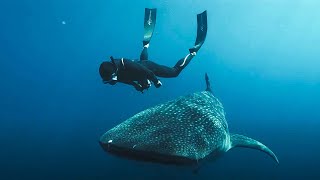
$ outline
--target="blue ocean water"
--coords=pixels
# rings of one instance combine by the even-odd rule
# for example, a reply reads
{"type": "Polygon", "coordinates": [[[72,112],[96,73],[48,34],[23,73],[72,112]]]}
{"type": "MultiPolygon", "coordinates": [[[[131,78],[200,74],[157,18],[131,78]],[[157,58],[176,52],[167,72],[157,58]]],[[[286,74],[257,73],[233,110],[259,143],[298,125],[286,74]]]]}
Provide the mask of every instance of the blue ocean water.
{"type": "Polygon", "coordinates": [[[17,1],[1,0],[0,5],[0,75],[1,79],[0,98],[0,179],[6,180],[27,179],[209,179],[319,179],[320,152],[320,114],[319,110],[320,104],[320,25],[319,0],[281,0],[259,1],[249,0],[235,1],[219,0],[129,1],[121,0],[97,1],[61,0],[23,0],[17,1]],[[249,149],[233,149],[215,162],[205,165],[196,176],[191,169],[130,161],[106,154],[98,144],[99,137],[106,131],[136,113],[149,107],[205,88],[204,75],[205,71],[209,74],[214,92],[224,105],[231,132],[243,134],[261,141],[272,149],[279,158],[280,164],[276,165],[272,159],[261,152],[249,149]],[[184,57],[194,42],[196,33],[196,14],[208,10],[208,35],[205,43],[196,56],[179,77],[172,79],[161,79],[164,85],[158,89],[153,87],[143,94],[137,92],[131,87],[125,85],[107,86],[102,84],[98,72],[99,65],[111,55],[117,57],[138,58],[140,54],[143,34],[144,7],[158,8],[156,29],[149,50],[150,59],[161,64],[173,66],[179,58],[184,57]]]}

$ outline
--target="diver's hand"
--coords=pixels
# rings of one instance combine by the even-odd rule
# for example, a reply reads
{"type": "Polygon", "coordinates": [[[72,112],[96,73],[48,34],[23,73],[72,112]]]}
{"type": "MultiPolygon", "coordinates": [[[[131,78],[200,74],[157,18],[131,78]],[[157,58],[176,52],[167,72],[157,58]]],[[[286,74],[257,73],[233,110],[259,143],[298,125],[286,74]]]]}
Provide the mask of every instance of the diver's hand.
{"type": "Polygon", "coordinates": [[[142,88],[147,90],[151,87],[151,83],[148,79],[142,83],[137,83],[139,84],[143,87],[142,88]]]}
{"type": "Polygon", "coordinates": [[[162,84],[160,80],[158,80],[158,81],[155,85],[156,88],[158,88],[162,86],[162,84]]]}
{"type": "Polygon", "coordinates": [[[134,86],[136,90],[142,93],[143,93],[144,88],[139,84],[135,85],[137,86],[134,86]]]}

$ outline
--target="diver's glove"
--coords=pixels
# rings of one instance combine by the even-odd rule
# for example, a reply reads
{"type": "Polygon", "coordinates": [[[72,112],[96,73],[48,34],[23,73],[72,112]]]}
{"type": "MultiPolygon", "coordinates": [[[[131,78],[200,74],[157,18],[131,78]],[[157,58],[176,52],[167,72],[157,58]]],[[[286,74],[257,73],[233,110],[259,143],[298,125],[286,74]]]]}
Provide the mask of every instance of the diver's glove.
{"type": "Polygon", "coordinates": [[[147,90],[151,87],[151,83],[149,79],[147,79],[144,81],[138,83],[142,86],[143,89],[147,89],[147,90]]]}
{"type": "Polygon", "coordinates": [[[162,86],[162,84],[160,80],[159,79],[155,85],[156,88],[158,88],[162,86]]]}
{"type": "Polygon", "coordinates": [[[136,90],[142,93],[143,93],[144,88],[139,84],[137,84],[134,86],[136,90]]]}

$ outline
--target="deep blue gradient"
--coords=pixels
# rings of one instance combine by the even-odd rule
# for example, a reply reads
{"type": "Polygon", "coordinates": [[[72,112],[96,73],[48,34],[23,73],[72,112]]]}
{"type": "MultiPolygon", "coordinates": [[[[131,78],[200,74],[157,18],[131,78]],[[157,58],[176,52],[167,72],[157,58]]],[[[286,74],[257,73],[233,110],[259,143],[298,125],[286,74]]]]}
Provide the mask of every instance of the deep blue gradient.
{"type": "Polygon", "coordinates": [[[320,145],[319,141],[320,135],[320,49],[320,0],[243,0],[239,1],[219,0],[173,0],[169,1],[123,0],[98,0],[92,1],[70,0],[1,0],[0,5],[0,75],[1,79],[0,98],[0,179],[42,179],[170,179],[299,179],[320,179],[320,145]],[[278,156],[280,164],[276,165],[271,158],[261,152],[249,149],[233,149],[215,162],[206,164],[196,176],[191,169],[130,161],[112,156],[103,152],[98,143],[99,137],[106,131],[136,113],[149,107],[205,88],[204,75],[205,71],[209,74],[215,94],[224,104],[231,132],[243,134],[261,141],[272,149],[278,156]],[[173,66],[178,59],[186,55],[194,42],[196,33],[196,14],[208,9],[208,35],[205,43],[196,56],[179,77],[172,79],[162,79],[163,87],[157,89],[153,87],[143,95],[127,85],[106,86],[102,84],[98,71],[99,64],[111,55],[117,57],[138,58],[141,50],[143,31],[144,7],[158,8],[156,30],[149,49],[150,59],[162,64],[173,66]]]}

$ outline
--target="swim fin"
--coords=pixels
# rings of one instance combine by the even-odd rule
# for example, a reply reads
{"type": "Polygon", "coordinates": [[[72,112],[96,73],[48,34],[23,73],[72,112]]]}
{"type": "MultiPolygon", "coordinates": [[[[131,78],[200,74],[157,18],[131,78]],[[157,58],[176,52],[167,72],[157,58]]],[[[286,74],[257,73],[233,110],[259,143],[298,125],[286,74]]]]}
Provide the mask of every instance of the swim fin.
{"type": "Polygon", "coordinates": [[[143,45],[145,45],[149,44],[150,41],[155,27],[156,21],[156,8],[153,9],[145,8],[144,26],[144,34],[143,45]]]}
{"type": "Polygon", "coordinates": [[[205,11],[197,15],[197,36],[196,41],[194,47],[190,48],[189,51],[191,53],[197,52],[200,49],[204,42],[206,37],[207,31],[207,11],[205,11]]]}

